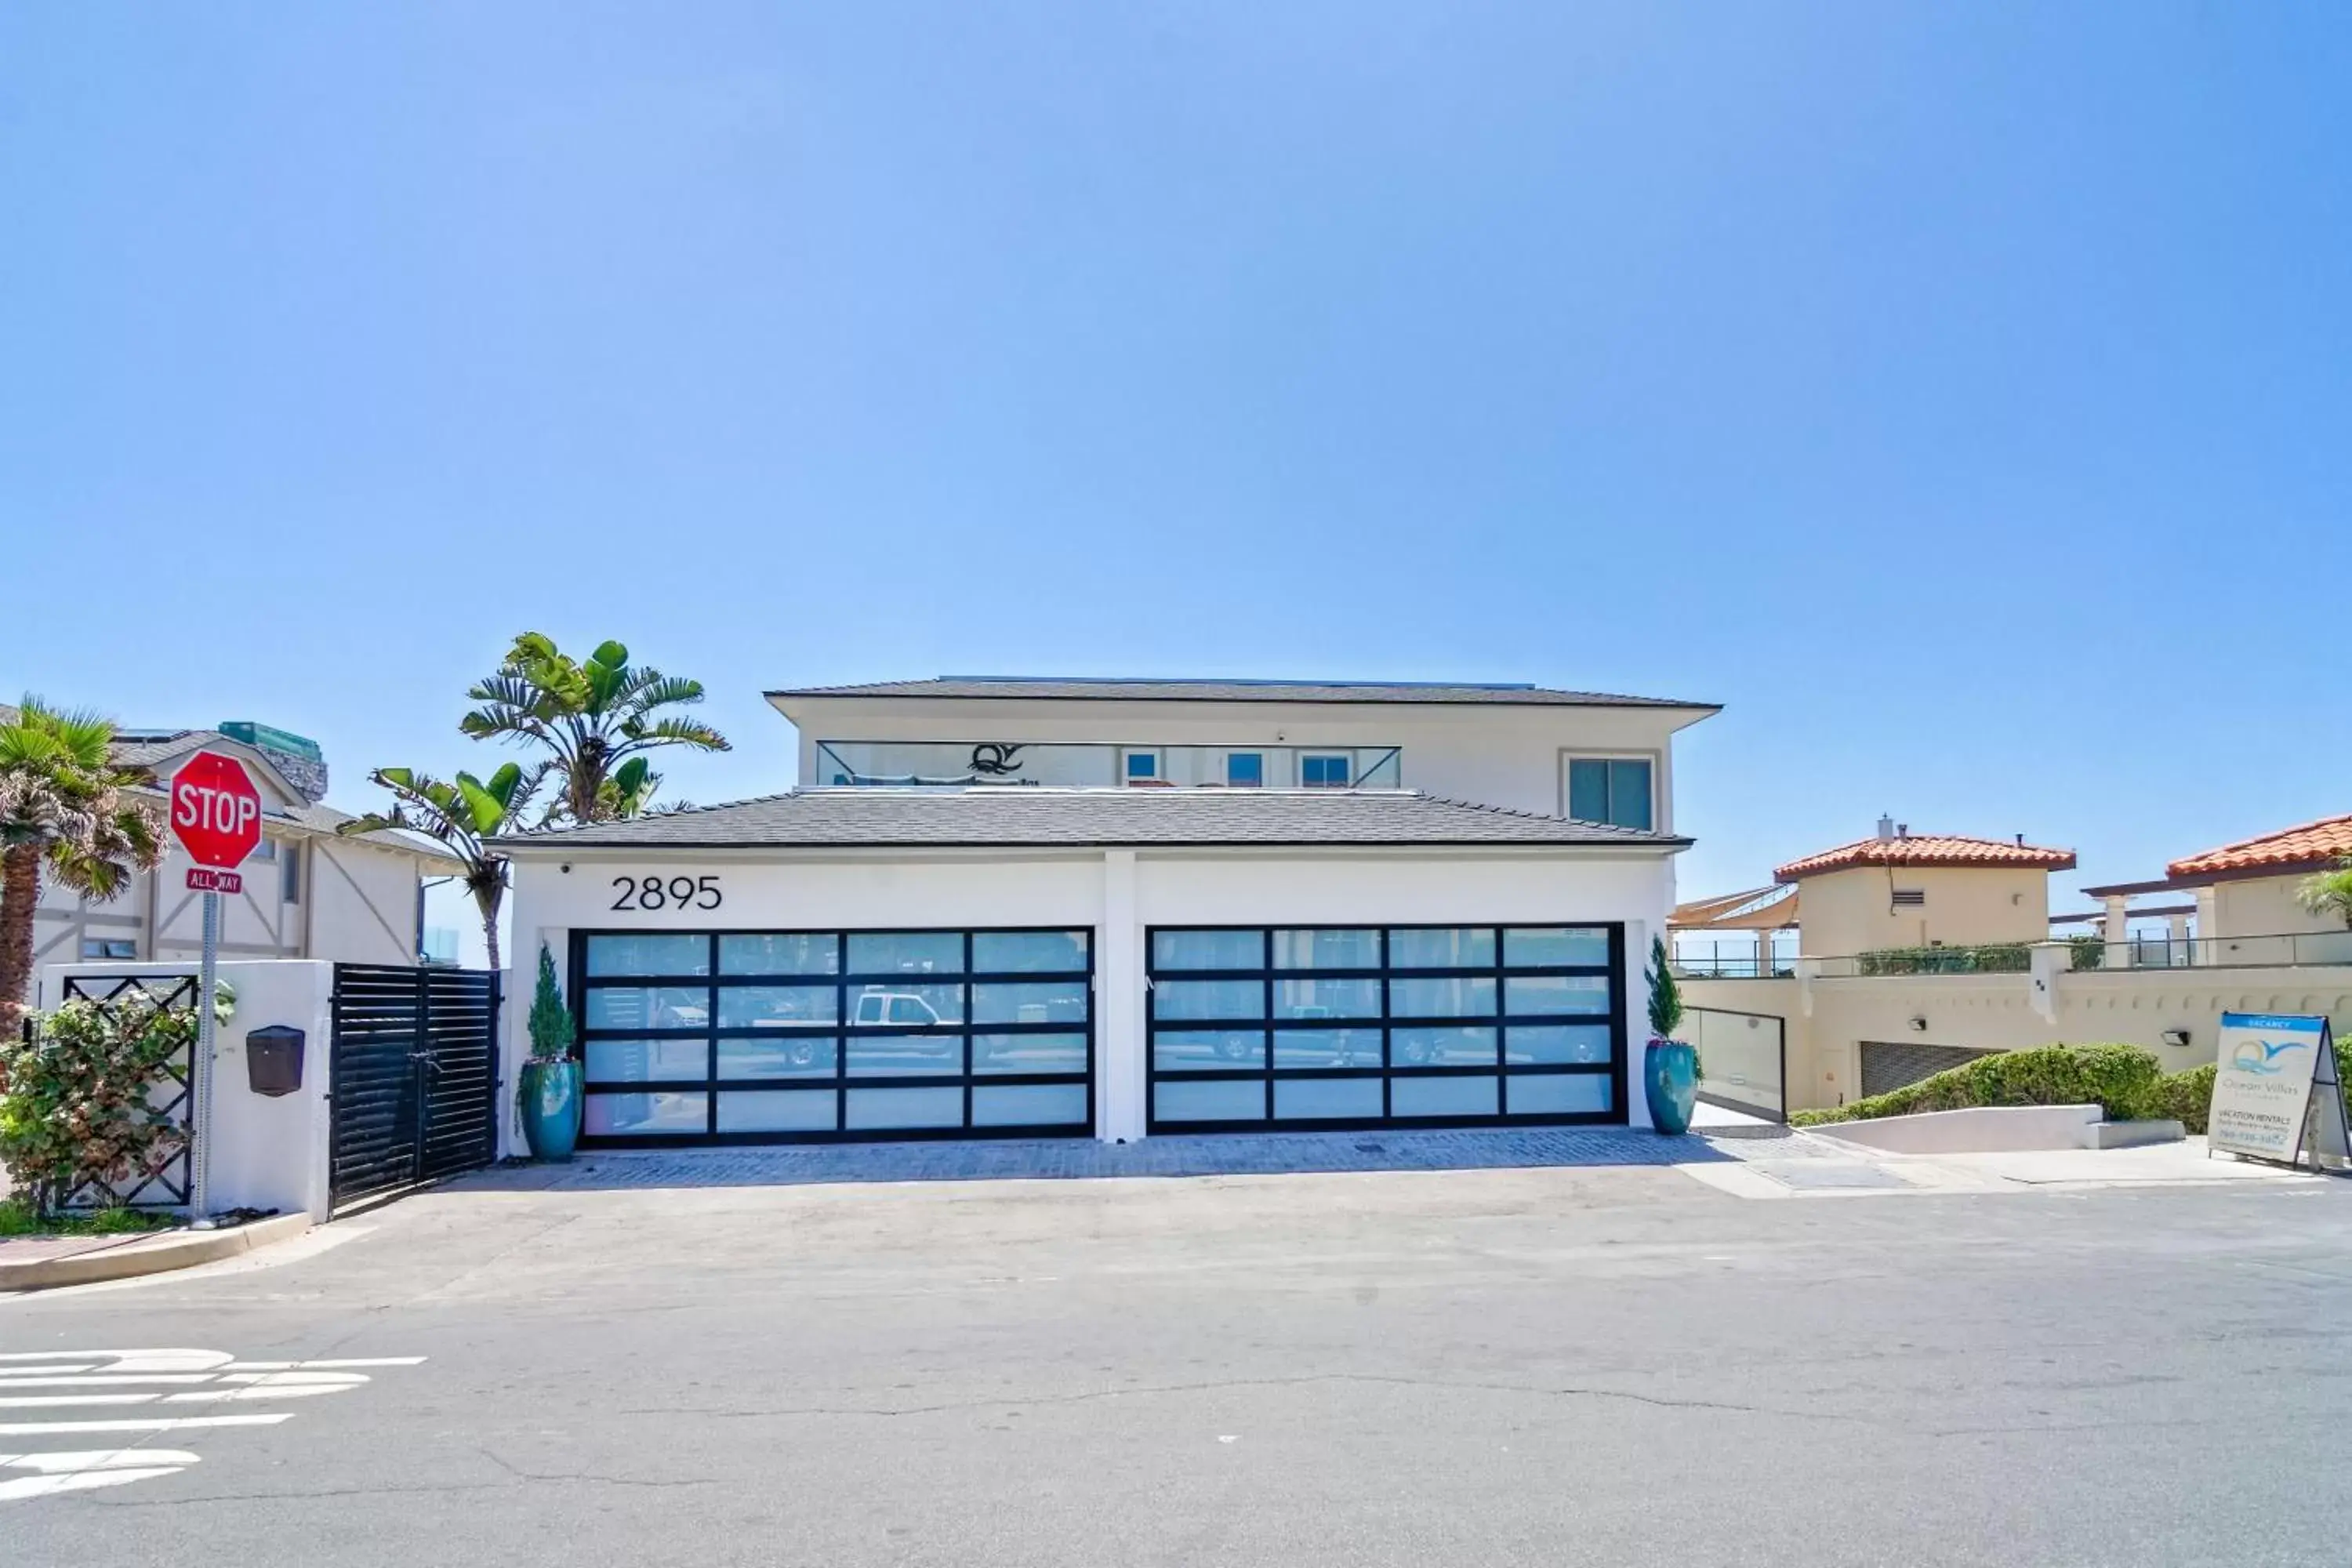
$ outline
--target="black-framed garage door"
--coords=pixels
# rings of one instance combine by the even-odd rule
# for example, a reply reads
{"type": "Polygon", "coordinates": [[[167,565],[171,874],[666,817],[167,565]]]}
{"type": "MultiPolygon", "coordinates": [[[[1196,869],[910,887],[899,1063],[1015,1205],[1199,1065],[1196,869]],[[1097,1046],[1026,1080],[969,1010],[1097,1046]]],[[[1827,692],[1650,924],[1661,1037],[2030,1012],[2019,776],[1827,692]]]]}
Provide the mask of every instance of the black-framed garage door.
{"type": "Polygon", "coordinates": [[[1149,1130],[1153,1132],[1288,1128],[1602,1123],[1623,1121],[1626,1088],[1622,925],[1397,926],[1357,928],[1152,928],[1149,940],[1149,1130]]]}
{"type": "Polygon", "coordinates": [[[925,1138],[1084,1135],[1093,1131],[1093,935],[1088,930],[1023,929],[681,932],[575,932],[572,942],[572,988],[587,1090],[583,1147],[654,1147],[925,1138]]]}

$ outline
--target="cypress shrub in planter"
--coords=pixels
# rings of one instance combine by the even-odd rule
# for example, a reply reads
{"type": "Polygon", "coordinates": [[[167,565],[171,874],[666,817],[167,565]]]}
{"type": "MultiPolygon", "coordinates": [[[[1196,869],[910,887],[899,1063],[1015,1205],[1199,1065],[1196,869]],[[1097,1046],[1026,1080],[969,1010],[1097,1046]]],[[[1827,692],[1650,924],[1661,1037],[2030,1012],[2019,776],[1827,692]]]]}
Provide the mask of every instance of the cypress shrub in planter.
{"type": "Polygon", "coordinates": [[[577,1143],[583,1108],[581,1064],[570,1057],[573,1036],[572,1018],[558,990],[552,957],[545,943],[541,945],[536,992],[527,1022],[532,1053],[520,1072],[518,1105],[525,1136],[534,1158],[560,1163],[569,1161],[577,1143]]]}

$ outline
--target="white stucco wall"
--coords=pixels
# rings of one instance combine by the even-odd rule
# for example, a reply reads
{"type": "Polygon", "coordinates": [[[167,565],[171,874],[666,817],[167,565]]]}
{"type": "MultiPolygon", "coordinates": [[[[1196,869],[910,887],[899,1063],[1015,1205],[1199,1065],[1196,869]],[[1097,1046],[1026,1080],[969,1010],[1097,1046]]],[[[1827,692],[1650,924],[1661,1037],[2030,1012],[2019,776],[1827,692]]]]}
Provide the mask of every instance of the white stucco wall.
{"type": "MultiPolygon", "coordinates": [[[[706,851],[641,858],[613,852],[518,858],[513,893],[515,983],[507,1012],[504,1079],[510,1090],[528,1049],[527,1017],[540,943],[545,942],[563,974],[572,930],[663,931],[1062,925],[1096,931],[1097,1130],[1105,1140],[1141,1138],[1145,1127],[1144,931],[1165,924],[1625,923],[1629,1068],[1622,1103],[1634,1125],[1648,1124],[1638,1080],[1644,954],[1674,900],[1669,858],[1549,851],[1288,850],[1252,853],[1110,850],[831,855],[706,851]],[[719,877],[719,908],[614,910],[614,878],[719,877]]],[[[511,1115],[501,1115],[501,1137],[514,1142],[511,1115]]]]}
{"type": "MultiPolygon", "coordinates": [[[[215,1213],[238,1207],[308,1213],[323,1221],[331,1214],[329,1068],[331,1030],[332,963],[314,961],[231,961],[217,965],[218,977],[235,992],[235,1015],[216,1031],[208,1197],[215,1213]],[[259,1096],[250,1089],[245,1041],[247,1031],[269,1025],[289,1026],[306,1031],[303,1082],[297,1092],[280,1097],[259,1096]]],[[[96,979],[120,975],[195,974],[196,963],[140,963],[52,964],[42,971],[37,990],[42,1006],[55,1005],[69,974],[96,979]]]]}

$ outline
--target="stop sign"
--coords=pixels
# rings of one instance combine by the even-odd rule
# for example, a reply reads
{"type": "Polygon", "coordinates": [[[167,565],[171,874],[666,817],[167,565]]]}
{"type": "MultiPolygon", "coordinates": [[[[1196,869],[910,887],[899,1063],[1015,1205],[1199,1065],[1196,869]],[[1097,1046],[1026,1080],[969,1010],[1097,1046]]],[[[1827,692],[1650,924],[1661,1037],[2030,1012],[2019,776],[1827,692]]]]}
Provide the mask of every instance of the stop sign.
{"type": "Polygon", "coordinates": [[[172,828],[181,844],[199,865],[226,869],[236,868],[256,849],[261,837],[261,798],[246,767],[236,758],[209,751],[197,752],[173,777],[170,788],[172,828]]]}

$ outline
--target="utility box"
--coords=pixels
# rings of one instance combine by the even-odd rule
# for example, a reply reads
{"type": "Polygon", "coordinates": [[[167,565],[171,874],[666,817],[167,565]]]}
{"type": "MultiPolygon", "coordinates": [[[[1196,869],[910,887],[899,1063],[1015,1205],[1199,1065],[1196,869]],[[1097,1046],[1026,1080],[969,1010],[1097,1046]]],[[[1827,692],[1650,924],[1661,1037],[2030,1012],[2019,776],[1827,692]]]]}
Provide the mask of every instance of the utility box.
{"type": "Polygon", "coordinates": [[[249,1088],[257,1094],[268,1097],[280,1097],[296,1092],[301,1089],[306,1037],[303,1029],[275,1024],[248,1031],[245,1037],[249,1088]]]}

